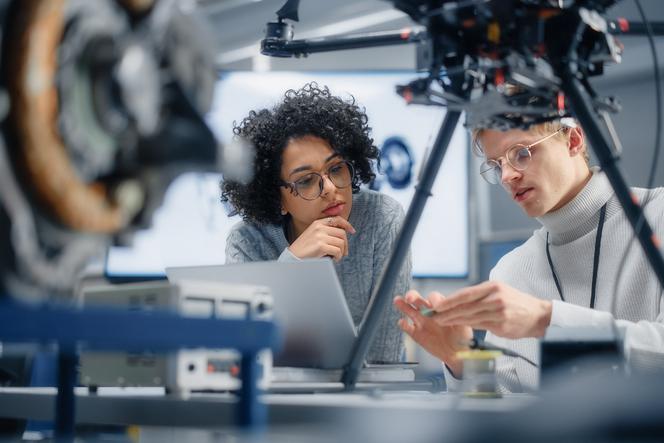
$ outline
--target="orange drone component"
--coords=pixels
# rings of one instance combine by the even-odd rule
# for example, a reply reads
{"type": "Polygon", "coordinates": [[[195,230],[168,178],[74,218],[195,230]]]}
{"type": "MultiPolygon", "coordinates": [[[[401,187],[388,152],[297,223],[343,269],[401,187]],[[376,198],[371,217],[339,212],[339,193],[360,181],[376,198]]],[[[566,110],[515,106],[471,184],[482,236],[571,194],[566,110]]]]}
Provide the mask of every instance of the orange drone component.
{"type": "Polygon", "coordinates": [[[57,71],[59,45],[63,36],[65,0],[21,0],[21,6],[17,13],[17,22],[21,24],[9,39],[9,85],[11,104],[11,122],[15,132],[15,142],[19,144],[13,151],[27,183],[35,197],[56,220],[71,229],[97,233],[114,233],[124,227],[128,221],[119,206],[111,201],[108,196],[106,186],[100,183],[85,183],[79,176],[72,163],[57,126],[59,105],[55,79],[57,71]]]}

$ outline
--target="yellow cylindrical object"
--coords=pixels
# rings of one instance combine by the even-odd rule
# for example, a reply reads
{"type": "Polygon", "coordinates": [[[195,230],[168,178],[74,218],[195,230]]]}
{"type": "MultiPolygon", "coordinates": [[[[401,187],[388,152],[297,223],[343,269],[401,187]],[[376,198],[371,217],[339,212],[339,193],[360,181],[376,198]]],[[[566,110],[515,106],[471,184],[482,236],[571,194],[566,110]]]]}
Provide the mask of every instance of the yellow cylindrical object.
{"type": "Polygon", "coordinates": [[[494,350],[469,350],[457,352],[457,357],[461,359],[463,364],[462,375],[462,391],[465,396],[473,397],[496,398],[501,396],[497,389],[496,364],[497,358],[501,356],[502,352],[494,350]]]}

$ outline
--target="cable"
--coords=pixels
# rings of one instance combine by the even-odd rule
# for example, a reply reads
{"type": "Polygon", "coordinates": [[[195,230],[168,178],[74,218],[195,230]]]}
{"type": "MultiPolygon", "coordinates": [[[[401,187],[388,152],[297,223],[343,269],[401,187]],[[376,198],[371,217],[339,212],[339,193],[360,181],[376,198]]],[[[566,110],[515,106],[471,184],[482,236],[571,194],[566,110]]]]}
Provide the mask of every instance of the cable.
{"type": "Polygon", "coordinates": [[[538,364],[521,354],[506,348],[494,345],[488,344],[485,342],[480,342],[474,338],[470,340],[469,345],[471,349],[495,351],[501,351],[505,356],[518,358],[522,359],[536,368],[540,368],[538,364]]]}
{"type": "Polygon", "coordinates": [[[656,93],[656,125],[655,144],[649,177],[646,187],[646,194],[642,204],[642,213],[637,223],[634,234],[625,250],[619,266],[613,293],[610,313],[615,316],[616,305],[620,280],[623,274],[624,266],[630,251],[634,244],[645,220],[645,210],[652,196],[652,187],[654,183],[661,146],[662,100],[658,57],[651,25],[646,16],[641,4],[640,0],[634,0],[641,17],[644,23],[652,55],[654,76],[656,93]]]}

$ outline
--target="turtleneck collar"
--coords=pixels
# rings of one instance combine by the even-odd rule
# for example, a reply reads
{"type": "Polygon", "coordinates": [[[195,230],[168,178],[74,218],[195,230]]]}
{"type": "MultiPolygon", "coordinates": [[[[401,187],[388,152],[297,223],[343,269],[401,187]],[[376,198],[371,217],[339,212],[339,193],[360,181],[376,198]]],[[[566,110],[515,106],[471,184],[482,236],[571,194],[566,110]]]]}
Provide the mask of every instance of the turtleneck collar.
{"type": "Polygon", "coordinates": [[[598,212],[604,204],[608,202],[613,195],[613,191],[607,177],[598,167],[591,167],[592,176],[585,186],[569,203],[557,210],[536,218],[544,227],[548,232],[555,236],[562,236],[573,231],[590,222],[598,217],[598,212]]]}

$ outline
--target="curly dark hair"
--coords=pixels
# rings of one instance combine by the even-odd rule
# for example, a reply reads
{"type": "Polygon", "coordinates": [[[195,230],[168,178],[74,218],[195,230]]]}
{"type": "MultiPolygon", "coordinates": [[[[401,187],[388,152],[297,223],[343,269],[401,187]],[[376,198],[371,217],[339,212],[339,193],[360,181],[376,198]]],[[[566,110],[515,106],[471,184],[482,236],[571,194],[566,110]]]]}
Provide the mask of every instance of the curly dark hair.
{"type": "Polygon", "coordinates": [[[238,125],[234,122],[233,131],[236,137],[241,137],[253,144],[256,150],[253,179],[248,185],[228,180],[222,182],[222,202],[230,202],[243,219],[258,224],[278,224],[284,222],[281,212],[280,177],[283,151],[291,140],[307,136],[316,136],[326,141],[334,151],[351,163],[355,171],[352,187],[354,193],[358,191],[361,183],[369,183],[375,176],[372,167],[374,162],[378,162],[379,151],[370,135],[367,116],[364,108],[358,107],[353,96],[349,102],[332,95],[326,86],[321,87],[314,81],[297,90],[289,90],[285,92],[283,101],[270,110],[264,109],[253,111],[238,125]]]}

